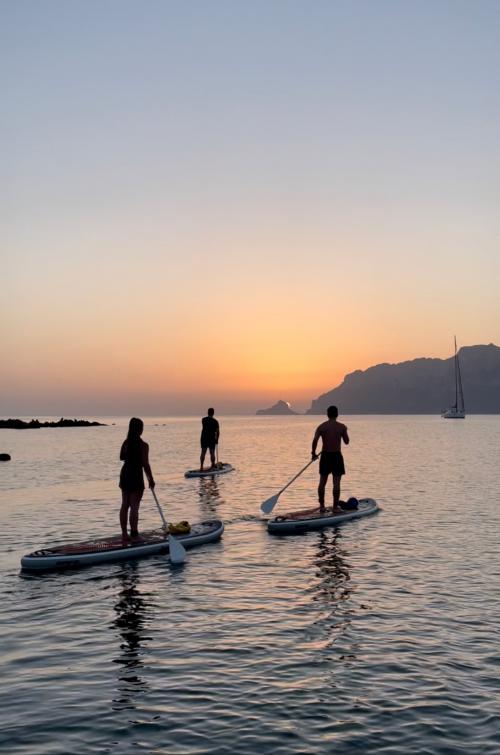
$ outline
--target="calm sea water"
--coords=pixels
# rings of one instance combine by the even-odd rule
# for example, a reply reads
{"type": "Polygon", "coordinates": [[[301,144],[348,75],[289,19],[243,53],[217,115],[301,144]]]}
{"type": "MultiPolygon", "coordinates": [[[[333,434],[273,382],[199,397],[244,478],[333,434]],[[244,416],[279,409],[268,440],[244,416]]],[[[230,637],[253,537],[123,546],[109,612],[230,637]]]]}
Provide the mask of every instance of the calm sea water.
{"type": "MultiPolygon", "coordinates": [[[[236,473],[207,480],[184,480],[183,472],[198,462],[199,419],[147,419],[144,438],[149,442],[158,495],[170,520],[222,518],[226,527],[222,542],[190,551],[185,566],[173,569],[164,557],[42,576],[20,575],[19,557],[42,544],[118,532],[118,451],[125,434],[125,419],[107,427],[12,431],[0,430],[0,452],[10,452],[13,460],[0,466],[1,579],[0,611],[2,634],[0,705],[0,750],[7,753],[66,754],[107,753],[230,754],[359,753],[500,753],[499,638],[500,612],[500,417],[469,416],[465,421],[446,421],[436,417],[347,417],[352,443],[345,453],[347,470],[343,495],[374,496],[383,508],[378,515],[319,533],[277,539],[267,533],[258,504],[281,488],[308,460],[312,433],[321,418],[222,418],[220,458],[235,465],[236,473]]],[[[281,497],[276,512],[314,505],[317,469],[314,465],[281,497]]],[[[156,526],[159,519],[148,491],[141,505],[141,525],[156,526]]]]}

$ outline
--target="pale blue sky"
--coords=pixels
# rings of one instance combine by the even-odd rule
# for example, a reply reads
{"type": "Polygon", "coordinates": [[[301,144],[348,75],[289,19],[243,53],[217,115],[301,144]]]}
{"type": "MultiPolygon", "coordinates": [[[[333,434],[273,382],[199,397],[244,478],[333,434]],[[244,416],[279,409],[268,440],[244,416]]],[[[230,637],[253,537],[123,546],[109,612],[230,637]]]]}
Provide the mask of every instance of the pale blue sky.
{"type": "MultiPolygon", "coordinates": [[[[282,398],[307,406],[310,398],[334,386],[347,370],[421,355],[448,356],[454,331],[462,343],[500,342],[499,259],[500,2],[315,1],[135,2],[20,2],[1,2],[0,39],[1,120],[0,215],[4,281],[11,291],[2,305],[7,372],[4,411],[40,412],[58,402],[62,349],[80,357],[79,374],[99,363],[99,380],[88,385],[89,395],[127,407],[127,397],[151,391],[170,412],[204,389],[232,400],[231,407],[282,398]],[[123,354],[138,322],[137,333],[152,332],[150,347],[136,347],[141,370],[108,357],[114,347],[123,354]],[[215,329],[220,336],[218,361],[203,353],[204,372],[197,381],[199,338],[215,329]],[[265,381],[272,340],[295,344],[296,368],[287,346],[265,381]],[[335,353],[323,354],[334,321],[344,340],[335,339],[335,353]],[[128,372],[127,383],[111,384],[108,376],[128,372]],[[230,352],[232,364],[222,372],[220,364],[230,352]],[[301,326],[316,323],[312,334],[301,326]],[[231,351],[237,339],[242,353],[231,351]],[[40,376],[28,386],[26,376],[40,376]]],[[[64,378],[67,411],[83,391],[75,369],[64,378]]]]}

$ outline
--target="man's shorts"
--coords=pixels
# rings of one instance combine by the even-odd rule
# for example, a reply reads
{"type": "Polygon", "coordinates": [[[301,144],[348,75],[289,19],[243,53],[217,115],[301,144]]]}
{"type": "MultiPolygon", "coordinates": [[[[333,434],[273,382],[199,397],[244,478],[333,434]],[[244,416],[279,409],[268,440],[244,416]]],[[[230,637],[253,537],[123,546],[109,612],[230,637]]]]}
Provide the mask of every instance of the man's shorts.
{"type": "Polygon", "coordinates": [[[208,449],[211,452],[215,452],[215,447],[216,445],[215,440],[202,438],[200,443],[201,445],[202,450],[208,449]]]}
{"type": "Polygon", "coordinates": [[[338,452],[322,452],[320,458],[319,471],[320,475],[326,475],[331,474],[334,476],[341,476],[345,474],[345,468],[342,453],[337,451],[338,452]]]}

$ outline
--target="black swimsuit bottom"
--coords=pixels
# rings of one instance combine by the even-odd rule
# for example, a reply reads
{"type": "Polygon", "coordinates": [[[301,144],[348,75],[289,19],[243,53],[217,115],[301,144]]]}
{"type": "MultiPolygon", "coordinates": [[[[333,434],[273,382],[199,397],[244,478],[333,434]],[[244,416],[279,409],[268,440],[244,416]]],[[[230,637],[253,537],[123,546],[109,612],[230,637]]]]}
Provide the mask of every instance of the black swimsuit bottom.
{"type": "Polygon", "coordinates": [[[322,452],[320,459],[320,464],[319,471],[321,475],[326,475],[331,474],[334,476],[341,476],[345,474],[345,469],[343,457],[340,451],[334,452],[322,452]]]}

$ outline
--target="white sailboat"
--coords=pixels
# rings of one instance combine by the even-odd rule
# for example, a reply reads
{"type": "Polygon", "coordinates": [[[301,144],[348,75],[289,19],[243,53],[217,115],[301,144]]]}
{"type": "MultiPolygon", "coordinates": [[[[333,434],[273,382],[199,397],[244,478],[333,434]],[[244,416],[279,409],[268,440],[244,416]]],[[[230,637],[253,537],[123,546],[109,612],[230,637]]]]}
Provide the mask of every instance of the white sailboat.
{"type": "Polygon", "coordinates": [[[454,337],[455,343],[454,368],[455,370],[455,402],[449,409],[442,411],[442,417],[448,419],[461,419],[465,418],[465,410],[460,368],[456,342],[456,336],[454,337]]]}

